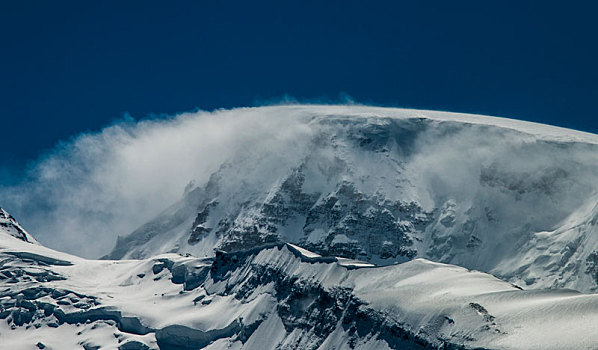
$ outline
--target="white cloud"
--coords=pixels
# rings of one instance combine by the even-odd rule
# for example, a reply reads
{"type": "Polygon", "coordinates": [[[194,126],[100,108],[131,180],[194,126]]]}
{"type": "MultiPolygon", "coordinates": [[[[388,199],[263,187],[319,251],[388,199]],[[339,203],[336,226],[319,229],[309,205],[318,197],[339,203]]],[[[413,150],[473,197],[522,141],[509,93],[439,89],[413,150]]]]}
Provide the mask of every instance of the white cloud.
{"type": "Polygon", "coordinates": [[[193,180],[201,183],[229,157],[240,152],[277,152],[279,142],[293,142],[310,132],[305,125],[293,124],[292,118],[280,118],[276,109],[249,109],[226,111],[187,113],[166,119],[136,122],[126,121],[109,126],[99,132],[80,135],[69,142],[60,144],[52,153],[39,161],[28,174],[27,179],[14,186],[0,188],[1,205],[11,212],[21,223],[45,245],[87,257],[97,257],[109,252],[118,236],[127,234],[179,199],[186,185],[193,180]]]}

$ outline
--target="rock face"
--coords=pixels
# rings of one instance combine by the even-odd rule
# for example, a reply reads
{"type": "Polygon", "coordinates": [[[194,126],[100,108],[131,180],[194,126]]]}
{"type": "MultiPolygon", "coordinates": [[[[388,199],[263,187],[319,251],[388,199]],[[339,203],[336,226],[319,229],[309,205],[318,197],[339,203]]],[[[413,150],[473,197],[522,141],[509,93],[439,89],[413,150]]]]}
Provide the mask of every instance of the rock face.
{"type": "Polygon", "coordinates": [[[28,243],[39,244],[28,232],[24,230],[18,222],[7,212],[4,209],[0,208],[0,230],[3,232],[21,240],[28,243]]]}
{"type": "Polygon", "coordinates": [[[294,243],[318,253],[358,259],[380,264],[392,264],[420,257],[489,272],[516,284],[532,287],[565,287],[588,291],[597,291],[595,260],[598,249],[595,206],[598,201],[598,137],[569,130],[498,118],[448,113],[362,107],[296,106],[263,108],[264,114],[288,119],[291,126],[305,131],[305,137],[286,140],[283,131],[275,149],[257,142],[247,146],[222,164],[205,183],[190,186],[183,199],[129,235],[120,238],[107,259],[142,258],[165,252],[188,253],[198,256],[214,256],[214,248],[231,252],[277,242],[294,243]]]}

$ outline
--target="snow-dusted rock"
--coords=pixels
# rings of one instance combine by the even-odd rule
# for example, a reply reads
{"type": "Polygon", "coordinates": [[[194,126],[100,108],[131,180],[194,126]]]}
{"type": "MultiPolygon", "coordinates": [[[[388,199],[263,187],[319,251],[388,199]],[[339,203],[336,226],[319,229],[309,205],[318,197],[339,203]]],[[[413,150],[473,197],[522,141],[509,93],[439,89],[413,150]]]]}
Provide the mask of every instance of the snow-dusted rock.
{"type": "Polygon", "coordinates": [[[22,228],[20,224],[7,212],[4,209],[0,208],[0,233],[4,233],[12,236],[26,242],[34,244],[39,244],[26,230],[22,228]]]}
{"type": "Polygon", "coordinates": [[[422,259],[381,267],[342,258],[322,256],[295,245],[274,243],[248,250],[225,253],[219,250],[214,257],[201,259],[173,254],[165,254],[142,260],[87,260],[28,243],[2,232],[0,238],[0,347],[14,349],[29,349],[42,346],[48,349],[318,349],[545,349],[593,349],[598,342],[595,325],[598,320],[598,297],[569,290],[526,290],[484,273],[422,259]]]}
{"type": "Polygon", "coordinates": [[[289,126],[302,131],[303,137],[286,137],[282,131],[274,149],[258,140],[235,153],[214,172],[208,181],[190,187],[182,200],[129,235],[120,238],[108,258],[144,258],[166,252],[188,253],[198,256],[213,256],[215,247],[226,251],[243,250],[274,242],[294,243],[323,255],[333,255],[380,264],[389,264],[422,258],[489,272],[511,282],[530,287],[574,288],[585,291],[596,291],[598,284],[598,236],[596,232],[596,204],[598,200],[598,136],[544,125],[499,118],[451,113],[356,106],[278,106],[225,112],[238,115],[240,120],[259,117],[259,123],[267,125],[269,120],[287,118],[289,126]]]}

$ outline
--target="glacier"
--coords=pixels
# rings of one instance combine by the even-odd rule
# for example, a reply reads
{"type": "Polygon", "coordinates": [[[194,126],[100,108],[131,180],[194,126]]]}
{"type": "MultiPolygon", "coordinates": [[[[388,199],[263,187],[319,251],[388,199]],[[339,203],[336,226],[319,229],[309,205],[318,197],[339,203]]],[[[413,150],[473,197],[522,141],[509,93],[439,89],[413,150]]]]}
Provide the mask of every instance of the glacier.
{"type": "MultiPolygon", "coordinates": [[[[177,174],[187,185],[181,198],[152,204],[165,210],[130,233],[121,233],[112,250],[101,259],[87,259],[46,247],[4,210],[0,208],[0,348],[25,349],[330,349],[593,349],[598,342],[596,292],[598,288],[597,196],[598,182],[598,135],[510,119],[455,113],[361,106],[290,105],[215,111],[186,115],[181,123],[198,123],[185,132],[190,135],[207,125],[227,124],[227,144],[219,147],[180,148],[178,128],[168,132],[187,169],[202,169],[203,174],[177,174]],[[206,150],[217,154],[204,158],[206,150]]],[[[86,245],[108,239],[92,221],[79,229],[86,245]]],[[[66,217],[63,207],[59,221],[45,215],[48,231],[58,235],[60,224],[71,225],[79,219],[66,217]]],[[[103,217],[111,219],[121,209],[113,197],[114,212],[103,217]]],[[[177,154],[159,153],[171,163],[177,154]]],[[[82,191],[95,207],[93,192],[82,191]]]]}
{"type": "Polygon", "coordinates": [[[232,252],[219,251],[211,258],[199,258],[170,253],[139,260],[89,260],[56,251],[11,235],[0,227],[0,347],[8,349],[209,349],[544,349],[593,349],[598,340],[594,325],[598,320],[598,296],[567,289],[526,290],[485,273],[418,258],[402,264],[377,267],[367,263],[343,258],[322,256],[289,243],[272,243],[248,250],[232,252]]]}

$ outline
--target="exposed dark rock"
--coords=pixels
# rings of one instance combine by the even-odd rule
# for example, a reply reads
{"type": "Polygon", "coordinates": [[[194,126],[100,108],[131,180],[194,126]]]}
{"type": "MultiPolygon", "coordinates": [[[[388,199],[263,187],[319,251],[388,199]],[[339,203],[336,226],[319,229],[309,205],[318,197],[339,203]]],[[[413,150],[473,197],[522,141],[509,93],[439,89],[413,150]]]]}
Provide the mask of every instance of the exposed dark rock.
{"type": "Polygon", "coordinates": [[[240,322],[234,321],[226,327],[222,329],[217,329],[206,331],[191,328],[179,325],[174,325],[163,328],[156,331],[156,340],[161,350],[187,350],[200,349],[206,346],[211,342],[223,338],[228,338],[233,336],[240,331],[242,327],[240,322]]]}
{"type": "Polygon", "coordinates": [[[132,340],[131,340],[118,347],[119,350],[147,350],[150,348],[145,344],[138,341],[132,340]]]}
{"type": "Polygon", "coordinates": [[[590,253],[586,259],[586,268],[585,272],[591,276],[594,281],[598,284],[598,252],[594,251],[594,252],[590,253]]]}

